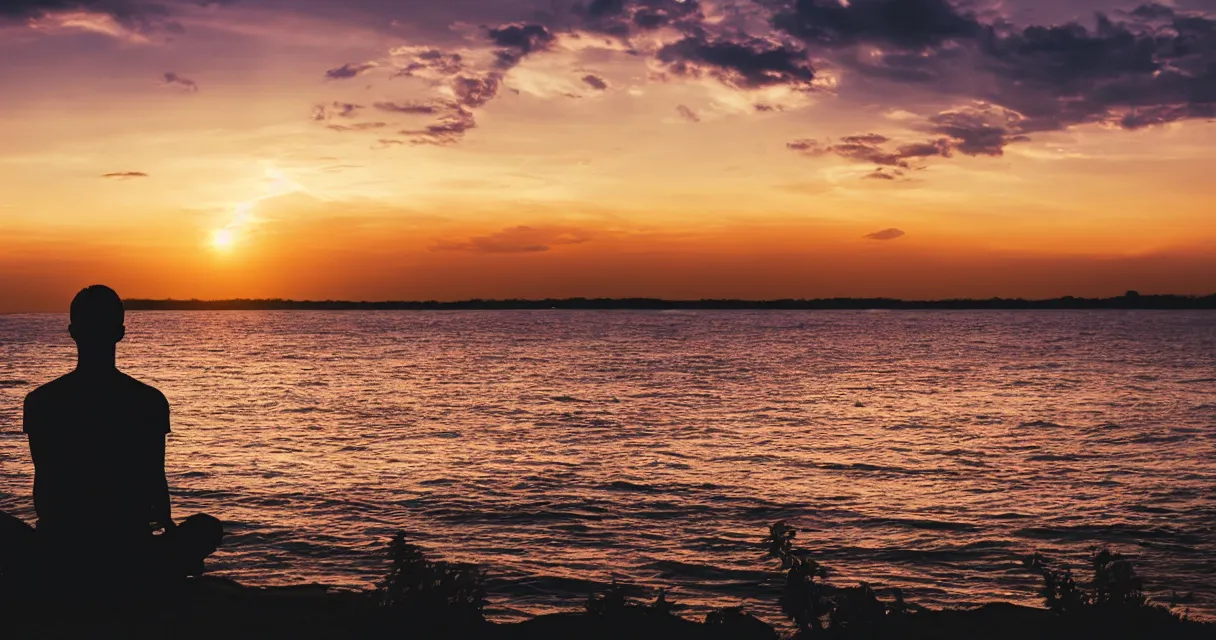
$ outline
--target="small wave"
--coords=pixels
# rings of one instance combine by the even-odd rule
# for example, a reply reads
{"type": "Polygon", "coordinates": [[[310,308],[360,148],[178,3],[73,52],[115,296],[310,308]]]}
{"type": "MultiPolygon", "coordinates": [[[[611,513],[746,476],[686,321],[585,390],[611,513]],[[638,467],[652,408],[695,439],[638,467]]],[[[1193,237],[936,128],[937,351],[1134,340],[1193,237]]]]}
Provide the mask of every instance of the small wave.
{"type": "Polygon", "coordinates": [[[28,381],[19,379],[13,379],[11,380],[0,380],[0,389],[5,388],[15,388],[29,386],[32,384],[28,381]]]}
{"type": "Polygon", "coordinates": [[[304,414],[324,411],[324,409],[320,407],[296,407],[294,408],[285,408],[280,410],[281,413],[285,413],[304,414]]]}
{"type": "Polygon", "coordinates": [[[1177,381],[1180,384],[1199,384],[1216,383],[1216,378],[1197,378],[1195,379],[1186,379],[1177,381]]]}
{"type": "Polygon", "coordinates": [[[1038,454],[1027,457],[1027,460],[1032,461],[1045,461],[1068,462],[1078,461],[1086,457],[1075,454],[1038,454]]]}
{"type": "Polygon", "coordinates": [[[941,469],[917,469],[893,466],[876,465],[867,463],[822,463],[814,466],[828,470],[858,471],[904,475],[935,475],[958,476],[959,472],[941,469]]]}
{"type": "Polygon", "coordinates": [[[723,581],[760,582],[771,577],[771,573],[759,570],[733,569],[704,564],[699,564],[668,560],[661,560],[642,565],[646,569],[657,571],[661,577],[671,577],[694,578],[700,580],[723,581]]]}
{"type": "Polygon", "coordinates": [[[1083,525],[1048,527],[1029,527],[1014,532],[1017,537],[1074,541],[1101,540],[1115,542],[1133,542],[1146,539],[1161,540],[1171,540],[1177,542],[1198,542],[1197,536],[1177,532],[1163,527],[1151,527],[1122,523],[1106,525],[1083,525]]]}
{"type": "Polygon", "coordinates": [[[916,429],[930,429],[934,426],[915,423],[904,423],[902,424],[882,426],[884,429],[890,431],[898,431],[916,429]]]}
{"type": "Polygon", "coordinates": [[[1066,428],[1062,425],[1048,421],[1040,420],[1035,420],[1021,423],[1020,422],[1019,427],[1024,428],[1066,428]]]}
{"type": "Polygon", "coordinates": [[[877,527],[892,526],[912,529],[927,530],[958,531],[976,531],[981,528],[973,524],[967,523],[909,518],[871,518],[864,520],[859,524],[864,527],[877,527]]]}
{"type": "Polygon", "coordinates": [[[621,491],[647,493],[662,493],[661,489],[647,485],[634,483],[626,481],[614,481],[603,486],[603,488],[610,491],[621,491]]]}

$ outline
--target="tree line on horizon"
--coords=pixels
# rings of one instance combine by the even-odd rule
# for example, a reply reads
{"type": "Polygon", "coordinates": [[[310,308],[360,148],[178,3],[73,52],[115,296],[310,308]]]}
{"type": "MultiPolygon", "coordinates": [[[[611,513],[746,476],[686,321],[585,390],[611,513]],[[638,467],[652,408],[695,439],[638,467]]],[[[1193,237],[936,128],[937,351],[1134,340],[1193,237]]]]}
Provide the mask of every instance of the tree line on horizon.
{"type": "Polygon", "coordinates": [[[369,301],[268,299],[186,300],[127,299],[124,304],[128,310],[464,310],[832,310],[946,310],[1121,309],[1200,310],[1216,309],[1216,294],[1204,296],[1184,295],[1141,295],[1133,290],[1121,296],[1105,298],[1064,297],[1036,300],[1017,298],[906,300],[891,298],[839,298],[759,300],[725,299],[675,300],[645,298],[479,299],[456,301],[369,301]]]}

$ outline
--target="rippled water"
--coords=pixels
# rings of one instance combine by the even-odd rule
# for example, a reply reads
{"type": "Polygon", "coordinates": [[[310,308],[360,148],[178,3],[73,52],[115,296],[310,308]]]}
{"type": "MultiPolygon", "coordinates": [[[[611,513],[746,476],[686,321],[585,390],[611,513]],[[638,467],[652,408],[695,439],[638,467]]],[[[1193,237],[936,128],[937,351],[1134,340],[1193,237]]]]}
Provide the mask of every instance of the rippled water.
{"type": "MultiPolygon", "coordinates": [[[[613,579],[674,588],[674,599],[701,607],[742,604],[774,621],[777,577],[758,544],[770,522],[784,518],[805,529],[798,539],[835,570],[838,584],[863,580],[905,588],[910,601],[953,606],[997,599],[1033,602],[1033,581],[1019,569],[1019,555],[1037,549],[1081,564],[1091,545],[1108,544],[1137,557],[1153,588],[1197,593],[1191,612],[1216,617],[1216,314],[1177,312],[552,312],[299,312],[131,313],[120,357],[126,371],[163,389],[175,408],[168,461],[177,514],[205,510],[225,519],[232,534],[213,565],[220,573],[257,584],[312,582],[367,587],[383,572],[382,545],[397,528],[441,557],[479,562],[490,569],[492,605],[499,618],[579,606],[590,590],[613,579]]],[[[74,364],[64,316],[0,316],[0,507],[29,518],[32,471],[19,423],[21,396],[74,364]]]]}

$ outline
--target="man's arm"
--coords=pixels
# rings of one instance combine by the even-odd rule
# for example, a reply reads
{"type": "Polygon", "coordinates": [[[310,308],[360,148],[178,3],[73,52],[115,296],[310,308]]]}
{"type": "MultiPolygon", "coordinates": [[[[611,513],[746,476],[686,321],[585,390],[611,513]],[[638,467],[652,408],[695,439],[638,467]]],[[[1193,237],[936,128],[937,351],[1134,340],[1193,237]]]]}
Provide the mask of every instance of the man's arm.
{"type": "Polygon", "coordinates": [[[154,459],[159,461],[153,468],[153,477],[151,483],[151,522],[168,530],[172,529],[174,525],[171,514],[171,504],[164,461],[165,457],[165,436],[156,437],[153,452],[154,459]]]}
{"type": "Polygon", "coordinates": [[[52,508],[51,504],[39,499],[41,485],[38,472],[41,460],[45,466],[45,457],[42,453],[43,449],[43,431],[41,427],[44,420],[43,411],[34,392],[26,396],[23,405],[23,430],[27,436],[32,460],[35,467],[34,499],[39,518],[53,519],[54,515],[47,512],[52,508]]]}
{"type": "Polygon", "coordinates": [[[163,395],[157,393],[156,423],[154,433],[149,436],[152,440],[152,449],[149,453],[150,469],[150,477],[148,482],[151,514],[150,522],[159,527],[163,527],[167,531],[175,527],[171,514],[170,497],[165,466],[166,439],[170,429],[170,412],[168,402],[163,395]]]}

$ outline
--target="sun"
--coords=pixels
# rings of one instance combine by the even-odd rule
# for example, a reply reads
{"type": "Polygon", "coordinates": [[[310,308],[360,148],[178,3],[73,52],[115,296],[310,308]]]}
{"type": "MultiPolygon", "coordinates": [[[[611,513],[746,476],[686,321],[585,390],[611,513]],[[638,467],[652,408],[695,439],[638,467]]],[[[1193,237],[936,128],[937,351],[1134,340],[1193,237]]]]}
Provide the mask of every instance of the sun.
{"type": "Polygon", "coordinates": [[[235,244],[236,240],[233,230],[227,228],[223,228],[215,231],[212,236],[211,244],[215,248],[222,251],[226,251],[232,249],[235,244]]]}

